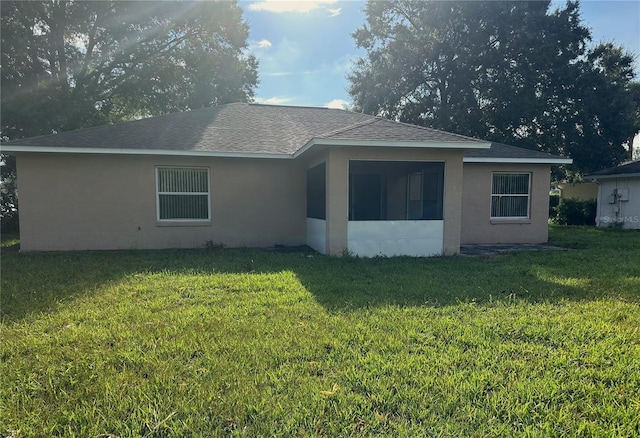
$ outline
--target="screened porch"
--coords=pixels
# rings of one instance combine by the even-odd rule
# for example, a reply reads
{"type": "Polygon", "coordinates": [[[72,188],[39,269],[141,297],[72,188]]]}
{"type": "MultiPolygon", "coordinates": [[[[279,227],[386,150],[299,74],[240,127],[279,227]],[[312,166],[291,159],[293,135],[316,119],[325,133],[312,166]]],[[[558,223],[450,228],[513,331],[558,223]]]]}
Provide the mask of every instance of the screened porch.
{"type": "MultiPolygon", "coordinates": [[[[444,162],[350,160],[348,166],[348,197],[346,248],[349,253],[364,257],[405,255],[416,256],[428,256],[441,254],[443,250],[443,235],[444,173],[444,162]]],[[[327,236],[326,218],[327,180],[325,163],[307,170],[307,244],[323,253],[327,236]]]]}

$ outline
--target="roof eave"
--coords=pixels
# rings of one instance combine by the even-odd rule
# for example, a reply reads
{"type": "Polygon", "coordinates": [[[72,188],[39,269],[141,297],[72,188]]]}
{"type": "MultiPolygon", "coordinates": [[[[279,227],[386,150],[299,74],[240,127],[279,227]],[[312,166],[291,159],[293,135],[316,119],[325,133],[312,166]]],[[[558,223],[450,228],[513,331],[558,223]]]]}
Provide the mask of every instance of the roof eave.
{"type": "Polygon", "coordinates": [[[598,175],[588,175],[584,177],[584,179],[593,180],[607,179],[626,178],[640,178],[640,173],[624,173],[620,174],[598,175]]]}
{"type": "Polygon", "coordinates": [[[567,158],[519,158],[497,157],[464,157],[463,162],[466,163],[494,163],[517,164],[572,164],[574,160],[567,158]]]}
{"type": "Polygon", "coordinates": [[[472,141],[441,142],[433,141],[417,141],[395,140],[373,140],[341,139],[319,138],[313,138],[292,155],[296,158],[316,146],[338,146],[361,147],[382,147],[405,148],[427,148],[450,149],[489,149],[492,144],[488,142],[472,141]]]}
{"type": "Polygon", "coordinates": [[[178,150],[150,149],[107,148],[65,147],[35,146],[6,145],[1,147],[0,150],[3,153],[11,152],[16,153],[26,152],[27,153],[61,153],[84,154],[129,155],[179,156],[212,157],[241,158],[257,158],[280,159],[288,159],[292,158],[292,154],[286,154],[249,152],[200,151],[178,150]]]}

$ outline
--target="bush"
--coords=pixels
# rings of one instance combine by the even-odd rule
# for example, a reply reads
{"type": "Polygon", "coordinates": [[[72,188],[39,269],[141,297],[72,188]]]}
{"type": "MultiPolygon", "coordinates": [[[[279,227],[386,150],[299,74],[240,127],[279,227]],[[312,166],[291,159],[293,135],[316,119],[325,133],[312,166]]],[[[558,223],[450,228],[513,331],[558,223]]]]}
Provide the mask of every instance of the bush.
{"type": "Polygon", "coordinates": [[[16,180],[16,162],[14,156],[1,154],[0,157],[0,227],[2,233],[10,233],[18,231],[18,206],[16,180]]]}
{"type": "Polygon", "coordinates": [[[556,194],[557,195],[550,195],[549,200],[549,218],[554,219],[557,215],[557,208],[559,204],[560,198],[560,196],[556,194]]]}
{"type": "Polygon", "coordinates": [[[573,198],[571,199],[560,199],[559,203],[556,209],[556,213],[554,222],[564,225],[595,225],[596,221],[597,200],[578,200],[573,198]]]}

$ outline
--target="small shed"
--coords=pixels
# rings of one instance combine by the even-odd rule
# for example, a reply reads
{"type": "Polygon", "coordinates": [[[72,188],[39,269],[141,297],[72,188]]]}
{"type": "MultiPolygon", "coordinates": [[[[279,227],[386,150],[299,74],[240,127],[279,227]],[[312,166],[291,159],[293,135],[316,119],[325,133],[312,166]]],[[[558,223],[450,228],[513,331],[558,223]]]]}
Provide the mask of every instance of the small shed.
{"type": "Polygon", "coordinates": [[[640,229],[640,160],[635,160],[615,167],[602,170],[589,175],[585,179],[593,180],[598,184],[596,225],[603,227],[615,226],[630,229],[640,229]]]}

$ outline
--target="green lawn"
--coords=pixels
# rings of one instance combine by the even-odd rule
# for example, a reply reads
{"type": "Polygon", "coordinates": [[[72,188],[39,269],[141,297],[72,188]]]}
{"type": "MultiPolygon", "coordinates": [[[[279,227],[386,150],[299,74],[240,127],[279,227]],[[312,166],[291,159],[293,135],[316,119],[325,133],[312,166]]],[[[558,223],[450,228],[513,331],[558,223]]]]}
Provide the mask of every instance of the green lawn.
{"type": "Polygon", "coordinates": [[[640,232],[607,229],[552,227],[551,241],[573,249],[565,251],[523,252],[490,257],[462,257],[370,259],[331,258],[304,251],[204,250],[132,251],[19,254],[16,240],[4,240],[1,260],[0,434],[10,436],[128,437],[133,436],[480,436],[640,436],[640,232]]]}

